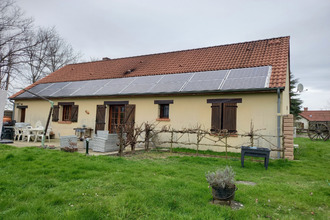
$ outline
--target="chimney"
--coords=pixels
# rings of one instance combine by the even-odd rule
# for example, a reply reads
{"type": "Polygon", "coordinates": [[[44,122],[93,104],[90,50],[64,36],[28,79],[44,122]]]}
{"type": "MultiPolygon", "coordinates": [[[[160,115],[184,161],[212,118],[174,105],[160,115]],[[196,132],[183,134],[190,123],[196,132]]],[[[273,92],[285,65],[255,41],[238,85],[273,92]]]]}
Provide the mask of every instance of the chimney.
{"type": "Polygon", "coordinates": [[[308,107],[304,107],[304,110],[305,112],[308,111],[308,107]]]}
{"type": "Polygon", "coordinates": [[[110,58],[108,57],[103,57],[102,59],[103,61],[110,60],[110,58]]]}

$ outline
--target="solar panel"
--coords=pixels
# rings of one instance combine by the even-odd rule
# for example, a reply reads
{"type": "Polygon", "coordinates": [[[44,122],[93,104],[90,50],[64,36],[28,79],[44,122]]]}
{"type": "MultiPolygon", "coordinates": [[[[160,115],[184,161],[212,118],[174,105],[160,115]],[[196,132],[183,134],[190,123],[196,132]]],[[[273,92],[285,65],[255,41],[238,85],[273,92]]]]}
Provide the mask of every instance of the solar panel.
{"type": "Polygon", "coordinates": [[[244,89],[261,88],[265,88],[266,83],[269,76],[271,66],[264,66],[262,67],[247,68],[239,69],[235,69],[231,70],[228,74],[228,76],[223,85],[220,89],[223,90],[244,89]]]}
{"type": "Polygon", "coordinates": [[[211,90],[215,90],[219,89],[219,87],[221,83],[223,80],[215,80],[211,81],[209,80],[207,81],[192,81],[188,82],[186,86],[181,90],[184,91],[196,91],[211,90]]]}
{"type": "Polygon", "coordinates": [[[122,90],[126,88],[128,86],[125,84],[110,84],[102,88],[95,93],[93,94],[98,95],[112,95],[119,94],[122,90]]]}
{"type": "Polygon", "coordinates": [[[34,93],[37,93],[48,87],[52,85],[54,83],[48,83],[46,84],[39,84],[29,90],[30,91],[34,93]]]}
{"type": "Polygon", "coordinates": [[[95,93],[93,94],[98,95],[111,95],[118,94],[124,89],[131,83],[134,81],[135,77],[132,77],[128,78],[123,78],[113,79],[107,83],[100,89],[95,93]]]}
{"type": "Polygon", "coordinates": [[[35,96],[27,92],[25,92],[17,96],[17,98],[30,98],[35,97],[35,96]]]}
{"type": "Polygon", "coordinates": [[[185,83],[186,82],[170,82],[168,83],[159,83],[150,90],[149,93],[164,93],[179,92],[182,87],[185,83]]]}
{"type": "Polygon", "coordinates": [[[148,83],[154,84],[158,82],[163,76],[164,75],[157,75],[153,76],[149,76],[137,77],[136,78],[133,83],[134,84],[150,84],[148,83]]]}
{"type": "Polygon", "coordinates": [[[111,79],[105,79],[101,80],[98,80],[82,81],[85,82],[82,87],[78,89],[70,95],[73,96],[91,96],[99,90],[105,85],[111,81],[111,79]]]}
{"type": "Polygon", "coordinates": [[[71,94],[75,92],[76,90],[77,92],[77,89],[71,88],[66,88],[59,90],[51,95],[54,97],[66,97],[71,96],[71,94]]]}
{"type": "Polygon", "coordinates": [[[242,89],[262,88],[264,88],[265,82],[265,77],[255,77],[247,78],[248,77],[244,78],[236,79],[238,78],[232,79],[227,79],[224,83],[221,89],[223,90],[242,89]]]}
{"type": "Polygon", "coordinates": [[[158,84],[153,83],[155,84],[132,84],[130,85],[121,92],[121,94],[136,94],[136,93],[140,94],[145,93],[149,93],[152,88],[156,85],[158,84]]]}
{"type": "Polygon", "coordinates": [[[61,89],[65,86],[69,84],[71,82],[60,82],[58,83],[54,83],[48,87],[44,89],[39,92],[38,91],[38,95],[48,97],[50,96],[61,89]]]}
{"type": "MultiPolygon", "coordinates": [[[[40,84],[30,89],[30,91],[42,96],[51,97],[74,97],[102,95],[116,95],[154,93],[152,94],[167,93],[176,93],[183,92],[217,90],[230,90],[241,89],[264,88],[268,86],[271,70],[271,66],[265,66],[259,67],[237,69],[198,72],[192,73],[170,74],[148,76],[130,77],[111,79],[106,79],[83,81],[65,82],[40,84]]],[[[34,96],[24,91],[18,98],[32,98],[34,96]]]]}
{"type": "Polygon", "coordinates": [[[72,89],[78,89],[83,87],[89,82],[87,81],[75,81],[73,82],[69,85],[67,86],[70,87],[72,89]]]}
{"type": "Polygon", "coordinates": [[[264,66],[262,67],[247,68],[241,69],[234,69],[230,71],[228,78],[239,78],[246,77],[244,78],[257,77],[267,77],[269,68],[269,66],[264,66]]]}
{"type": "Polygon", "coordinates": [[[119,84],[126,84],[126,85],[131,83],[138,77],[129,77],[125,78],[120,78],[112,79],[110,82],[110,84],[116,84],[114,85],[119,84]]]}
{"type": "Polygon", "coordinates": [[[228,71],[229,70],[218,70],[218,71],[200,72],[195,73],[191,80],[189,81],[198,81],[203,80],[201,81],[213,80],[224,79],[228,71]]]}
{"type": "Polygon", "coordinates": [[[164,83],[177,82],[181,81],[179,82],[185,82],[190,79],[193,74],[194,73],[184,73],[180,74],[171,74],[163,75],[164,77],[158,82],[160,83],[164,83]]]}
{"type": "MultiPolygon", "coordinates": [[[[47,84],[39,84],[34,87],[33,86],[30,90],[29,88],[29,91],[37,94],[37,93],[51,85],[53,83],[49,83],[47,84]]],[[[30,98],[35,97],[35,96],[28,92],[25,92],[16,97],[23,98],[30,98]]]]}

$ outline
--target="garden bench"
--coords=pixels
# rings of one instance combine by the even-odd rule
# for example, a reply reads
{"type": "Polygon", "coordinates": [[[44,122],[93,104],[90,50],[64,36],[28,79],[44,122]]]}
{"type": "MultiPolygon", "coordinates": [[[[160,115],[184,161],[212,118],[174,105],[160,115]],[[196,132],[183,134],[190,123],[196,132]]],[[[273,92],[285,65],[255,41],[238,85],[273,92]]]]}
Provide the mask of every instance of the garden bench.
{"type": "Polygon", "coordinates": [[[242,146],[241,149],[241,164],[243,168],[244,166],[244,156],[260,157],[264,157],[264,164],[266,171],[268,168],[269,159],[270,149],[266,148],[260,148],[254,147],[242,146]]]}

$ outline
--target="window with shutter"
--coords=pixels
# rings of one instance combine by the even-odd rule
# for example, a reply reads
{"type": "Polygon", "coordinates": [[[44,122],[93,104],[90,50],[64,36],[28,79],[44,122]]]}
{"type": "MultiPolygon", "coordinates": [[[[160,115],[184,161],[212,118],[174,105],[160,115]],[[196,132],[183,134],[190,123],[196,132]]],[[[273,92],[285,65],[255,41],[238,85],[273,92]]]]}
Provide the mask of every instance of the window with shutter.
{"type": "Polygon", "coordinates": [[[236,123],[237,125],[237,103],[241,103],[243,99],[209,99],[208,98],[207,103],[212,103],[211,110],[211,132],[215,132],[217,133],[222,130],[226,129],[228,132],[233,133],[237,132],[236,123]]]}
{"type": "Polygon", "coordinates": [[[78,120],[78,105],[74,105],[74,102],[59,102],[58,105],[54,105],[52,119],[52,121],[56,122],[60,120],[64,122],[77,122],[78,120]]]}

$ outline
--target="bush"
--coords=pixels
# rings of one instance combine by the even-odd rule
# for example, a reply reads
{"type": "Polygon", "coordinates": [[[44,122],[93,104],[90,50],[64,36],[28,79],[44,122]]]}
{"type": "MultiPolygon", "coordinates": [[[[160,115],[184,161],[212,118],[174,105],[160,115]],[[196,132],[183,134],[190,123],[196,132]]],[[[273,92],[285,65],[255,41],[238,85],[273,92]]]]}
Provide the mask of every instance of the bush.
{"type": "Polygon", "coordinates": [[[234,188],[235,184],[235,173],[231,166],[226,166],[226,168],[222,170],[223,169],[218,169],[218,170],[214,172],[210,172],[210,170],[206,175],[206,179],[211,187],[220,188],[234,188]]]}

